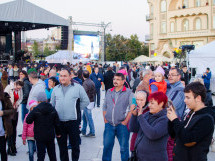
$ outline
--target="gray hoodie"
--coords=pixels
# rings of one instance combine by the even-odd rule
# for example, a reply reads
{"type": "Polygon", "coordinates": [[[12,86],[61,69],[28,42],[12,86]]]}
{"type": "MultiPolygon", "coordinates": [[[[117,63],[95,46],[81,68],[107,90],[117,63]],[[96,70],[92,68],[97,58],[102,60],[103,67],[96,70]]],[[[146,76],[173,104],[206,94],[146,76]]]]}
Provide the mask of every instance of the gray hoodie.
{"type": "Polygon", "coordinates": [[[33,100],[37,101],[38,95],[40,92],[45,92],[46,85],[45,84],[42,80],[39,79],[37,83],[36,84],[32,86],[31,91],[30,91],[27,103],[27,109],[31,109],[29,107],[29,103],[32,99],[33,100]]]}

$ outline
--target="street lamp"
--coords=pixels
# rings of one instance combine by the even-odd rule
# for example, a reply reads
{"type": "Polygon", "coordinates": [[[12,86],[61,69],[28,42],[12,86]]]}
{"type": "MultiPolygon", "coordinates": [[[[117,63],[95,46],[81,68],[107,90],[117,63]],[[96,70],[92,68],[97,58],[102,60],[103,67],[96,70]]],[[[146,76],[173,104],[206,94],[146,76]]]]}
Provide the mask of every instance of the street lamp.
{"type": "Polygon", "coordinates": [[[102,25],[104,32],[104,61],[106,61],[106,37],[105,33],[106,29],[108,26],[109,25],[112,23],[110,22],[106,24],[105,25],[103,21],[102,23],[102,25]]]}

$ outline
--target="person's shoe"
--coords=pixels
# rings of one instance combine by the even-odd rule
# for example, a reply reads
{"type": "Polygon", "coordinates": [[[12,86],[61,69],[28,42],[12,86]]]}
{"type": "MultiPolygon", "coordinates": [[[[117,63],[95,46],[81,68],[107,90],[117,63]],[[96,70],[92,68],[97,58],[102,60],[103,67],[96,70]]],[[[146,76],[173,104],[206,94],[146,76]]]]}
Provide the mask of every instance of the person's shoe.
{"type": "Polygon", "coordinates": [[[95,134],[90,133],[85,136],[87,137],[95,137],[95,134]]]}
{"type": "Polygon", "coordinates": [[[85,134],[82,130],[81,132],[82,136],[86,136],[86,132],[85,134]]]}
{"type": "Polygon", "coordinates": [[[22,134],[19,134],[18,137],[22,137],[22,134]]]}
{"type": "Polygon", "coordinates": [[[13,154],[14,152],[16,155],[17,151],[16,146],[15,146],[11,148],[13,154]]]}
{"type": "Polygon", "coordinates": [[[16,156],[16,153],[12,152],[11,148],[8,148],[7,153],[8,155],[12,156],[16,156]]]}

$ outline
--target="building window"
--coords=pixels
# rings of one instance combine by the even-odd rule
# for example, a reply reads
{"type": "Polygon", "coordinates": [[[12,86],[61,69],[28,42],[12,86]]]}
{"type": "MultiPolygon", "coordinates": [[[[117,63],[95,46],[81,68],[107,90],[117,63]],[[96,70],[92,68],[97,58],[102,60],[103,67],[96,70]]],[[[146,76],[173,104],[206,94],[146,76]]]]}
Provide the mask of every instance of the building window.
{"type": "Polygon", "coordinates": [[[155,46],[154,43],[150,45],[151,49],[150,50],[150,56],[153,57],[154,55],[155,46]]]}
{"type": "Polygon", "coordinates": [[[213,17],[213,29],[215,29],[215,14],[213,17]]]}
{"type": "Polygon", "coordinates": [[[161,3],[161,12],[166,12],[166,0],[162,0],[161,3]]]}
{"type": "Polygon", "coordinates": [[[162,22],[161,25],[161,33],[166,33],[166,22],[162,22]]]}
{"type": "Polygon", "coordinates": [[[153,23],[151,23],[150,26],[150,39],[153,39],[153,23]]]}
{"type": "Polygon", "coordinates": [[[183,8],[188,8],[189,6],[189,0],[184,0],[183,3],[183,8]]]}
{"type": "Polygon", "coordinates": [[[153,6],[151,6],[150,9],[150,15],[153,16],[153,6]]]}
{"type": "Polygon", "coordinates": [[[170,32],[174,32],[175,30],[175,24],[176,23],[172,22],[170,24],[170,32]]]}
{"type": "Polygon", "coordinates": [[[201,0],[196,0],[195,2],[195,6],[198,7],[202,6],[201,5],[201,0]]]}
{"type": "Polygon", "coordinates": [[[189,21],[186,19],[185,19],[182,24],[182,31],[188,31],[189,29],[189,21]]]}
{"type": "Polygon", "coordinates": [[[198,17],[195,21],[195,28],[196,30],[200,30],[201,28],[201,19],[199,18],[198,17]]]}

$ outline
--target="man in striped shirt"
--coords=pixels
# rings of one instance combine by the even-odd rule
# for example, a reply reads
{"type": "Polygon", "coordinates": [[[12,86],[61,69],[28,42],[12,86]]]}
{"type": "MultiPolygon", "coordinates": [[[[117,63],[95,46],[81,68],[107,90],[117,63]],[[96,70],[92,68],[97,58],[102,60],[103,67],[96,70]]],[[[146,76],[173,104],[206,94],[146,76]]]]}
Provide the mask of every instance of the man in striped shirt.
{"type": "Polygon", "coordinates": [[[173,102],[173,106],[175,107],[177,115],[179,118],[183,118],[183,116],[185,108],[184,97],[185,99],[184,92],[184,87],[180,80],[181,78],[181,73],[179,69],[175,68],[174,68],[169,71],[168,78],[170,84],[167,89],[167,93],[166,93],[169,100],[171,100],[173,102]]]}
{"type": "MultiPolygon", "coordinates": [[[[184,87],[180,80],[181,78],[181,73],[179,69],[175,68],[171,68],[168,75],[168,79],[170,84],[168,84],[167,88],[167,92],[166,94],[169,100],[171,100],[176,111],[176,113],[179,119],[182,119],[184,114],[185,108],[184,97],[185,99],[184,91],[184,87]]],[[[174,139],[170,137],[169,137],[167,145],[168,160],[171,161],[173,160],[173,155],[174,139]]]]}

